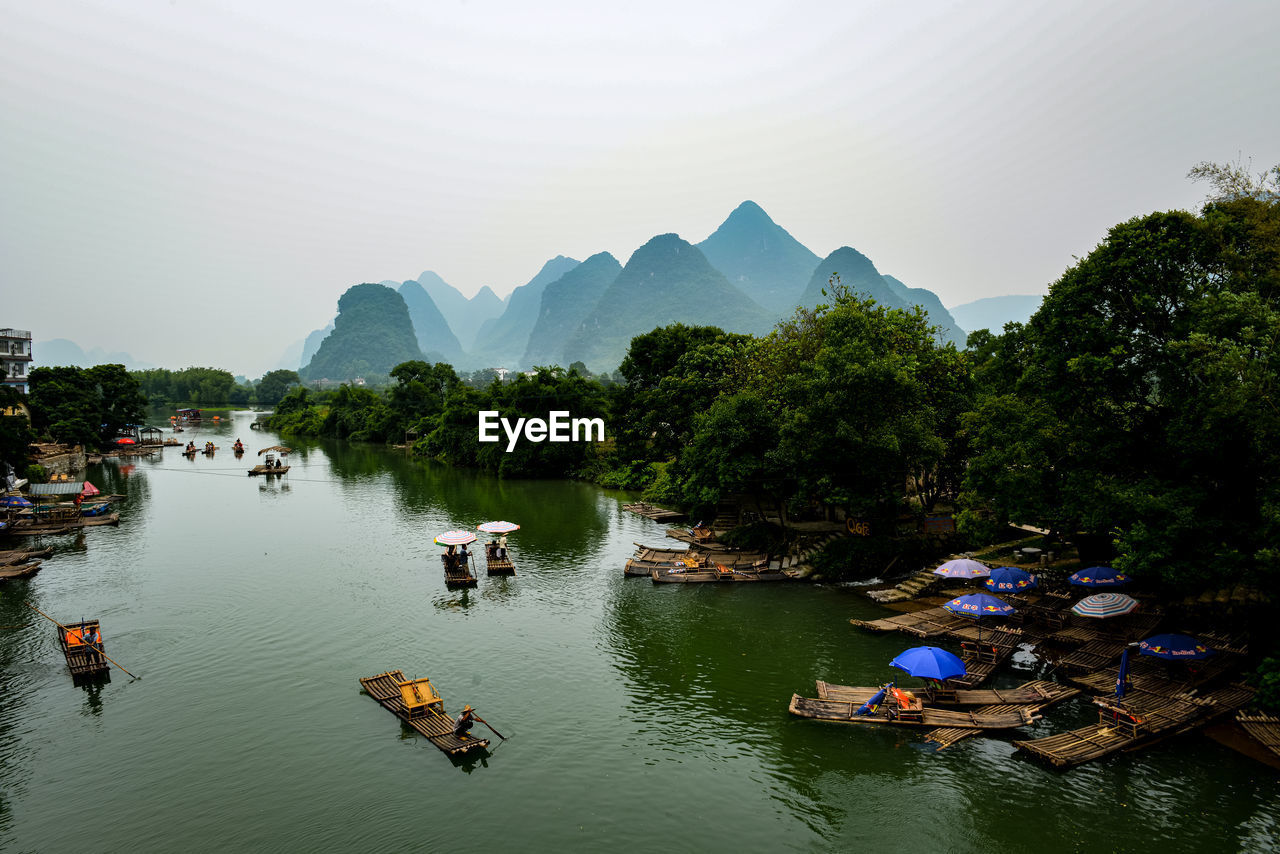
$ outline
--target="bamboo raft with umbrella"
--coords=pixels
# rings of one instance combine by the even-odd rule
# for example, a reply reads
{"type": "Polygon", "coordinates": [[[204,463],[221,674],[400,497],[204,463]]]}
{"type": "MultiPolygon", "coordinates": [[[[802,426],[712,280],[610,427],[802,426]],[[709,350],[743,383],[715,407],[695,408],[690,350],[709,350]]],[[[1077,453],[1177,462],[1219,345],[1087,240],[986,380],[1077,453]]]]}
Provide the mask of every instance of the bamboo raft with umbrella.
{"type": "Polygon", "coordinates": [[[461,755],[488,747],[490,742],[486,739],[467,735],[454,735],[455,721],[445,712],[442,699],[429,679],[407,680],[401,670],[394,670],[372,677],[359,679],[362,688],[381,705],[443,752],[452,756],[461,755]]]}
{"type": "Polygon", "coordinates": [[[433,540],[436,544],[446,546],[447,550],[440,555],[447,588],[465,588],[478,586],[478,578],[471,567],[471,556],[465,547],[477,539],[474,533],[464,530],[452,530],[438,536],[433,540]],[[463,548],[462,552],[455,551],[458,546],[463,548]]]}
{"type": "Polygon", "coordinates": [[[671,522],[686,518],[687,514],[679,511],[670,510],[643,502],[636,502],[622,505],[622,509],[645,517],[651,520],[661,522],[671,522]]]}
{"type": "Polygon", "coordinates": [[[521,528],[518,524],[500,520],[482,523],[477,526],[477,530],[486,533],[498,535],[498,539],[489,541],[485,545],[486,568],[488,576],[505,575],[514,576],[516,573],[515,566],[507,550],[506,535],[521,528]]]}
{"type": "Polygon", "coordinates": [[[261,449],[256,453],[260,457],[264,457],[263,462],[256,465],[248,471],[248,476],[263,475],[267,476],[287,474],[290,468],[287,462],[287,455],[292,452],[290,448],[278,445],[261,449]]]}

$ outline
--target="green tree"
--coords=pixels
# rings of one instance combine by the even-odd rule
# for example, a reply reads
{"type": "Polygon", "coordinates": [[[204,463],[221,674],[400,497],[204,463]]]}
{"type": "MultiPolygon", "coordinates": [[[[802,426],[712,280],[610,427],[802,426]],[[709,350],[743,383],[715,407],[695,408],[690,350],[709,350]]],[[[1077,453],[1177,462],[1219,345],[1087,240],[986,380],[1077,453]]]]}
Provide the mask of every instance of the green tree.
{"type": "Polygon", "coordinates": [[[1103,243],[1061,277],[1021,334],[1016,401],[987,401],[970,422],[975,449],[967,483],[972,508],[984,503],[997,517],[1112,536],[1125,569],[1179,583],[1233,579],[1278,568],[1273,542],[1280,531],[1280,458],[1277,453],[1280,419],[1275,390],[1280,386],[1280,316],[1274,295],[1280,293],[1280,202],[1247,195],[1209,203],[1199,216],[1184,212],[1153,213],[1113,227],[1103,243]],[[1028,488],[1041,490],[1039,498],[1026,496],[1028,488]]]}
{"type": "MultiPolygon", "coordinates": [[[[29,446],[34,438],[27,417],[20,414],[6,415],[2,413],[8,410],[16,411],[19,405],[25,403],[24,396],[18,390],[6,385],[0,385],[0,462],[9,463],[20,477],[26,467],[29,454],[29,446]]],[[[0,467],[0,479],[5,473],[2,466],[0,467]]]]}
{"type": "Polygon", "coordinates": [[[300,385],[301,381],[296,371],[279,369],[271,371],[264,375],[258,383],[255,396],[257,403],[267,406],[275,406],[292,386],[300,385]]]}

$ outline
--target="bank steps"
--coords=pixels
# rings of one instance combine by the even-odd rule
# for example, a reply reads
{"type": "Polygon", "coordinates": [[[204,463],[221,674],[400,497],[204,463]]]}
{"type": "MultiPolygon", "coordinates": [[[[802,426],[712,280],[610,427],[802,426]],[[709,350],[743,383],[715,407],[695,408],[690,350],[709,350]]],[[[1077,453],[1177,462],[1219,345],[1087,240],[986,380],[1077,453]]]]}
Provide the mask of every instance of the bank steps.
{"type": "Polygon", "coordinates": [[[843,532],[832,532],[809,536],[803,536],[794,542],[786,555],[771,562],[771,566],[781,569],[788,569],[795,570],[800,577],[806,577],[813,572],[812,560],[817,554],[826,549],[829,545],[847,535],[843,532]]]}

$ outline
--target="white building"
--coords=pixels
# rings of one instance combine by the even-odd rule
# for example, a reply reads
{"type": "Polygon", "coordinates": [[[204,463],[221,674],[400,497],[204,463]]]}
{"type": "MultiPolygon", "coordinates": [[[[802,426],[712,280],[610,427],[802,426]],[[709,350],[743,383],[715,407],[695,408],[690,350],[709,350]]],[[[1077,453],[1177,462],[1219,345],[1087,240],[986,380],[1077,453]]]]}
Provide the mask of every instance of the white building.
{"type": "Polygon", "coordinates": [[[6,386],[16,389],[24,394],[28,393],[28,376],[32,359],[31,331],[3,328],[0,332],[0,378],[6,386]]]}

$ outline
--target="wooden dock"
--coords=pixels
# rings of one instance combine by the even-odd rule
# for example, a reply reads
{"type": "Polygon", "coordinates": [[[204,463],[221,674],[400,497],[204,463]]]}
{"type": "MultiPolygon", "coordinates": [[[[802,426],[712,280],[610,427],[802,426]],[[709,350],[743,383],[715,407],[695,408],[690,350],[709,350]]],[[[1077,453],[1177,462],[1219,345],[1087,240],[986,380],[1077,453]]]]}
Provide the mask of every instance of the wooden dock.
{"type": "Polygon", "coordinates": [[[500,546],[495,542],[485,543],[485,550],[487,574],[491,576],[503,575],[512,576],[516,574],[515,566],[507,550],[503,548],[499,552],[500,546]]]}
{"type": "Polygon", "coordinates": [[[1237,683],[1200,695],[1173,697],[1134,690],[1127,693],[1123,702],[1099,701],[1099,720],[1096,724],[1034,740],[1014,742],[1015,748],[1035,760],[1054,768],[1067,769],[1120,752],[1140,749],[1162,739],[1191,731],[1248,703],[1253,695],[1253,689],[1237,683]]]}
{"type": "Polygon", "coordinates": [[[54,629],[57,634],[59,645],[64,654],[68,668],[74,680],[89,678],[110,671],[110,665],[100,653],[90,648],[83,640],[86,631],[97,635],[98,640],[95,646],[105,652],[98,620],[84,620],[86,621],[65,624],[65,633],[62,627],[55,625],[54,629]]]}
{"type": "Polygon", "coordinates": [[[836,722],[937,728],[942,727],[973,730],[990,730],[1015,728],[1031,724],[1040,717],[1023,706],[1009,706],[1007,710],[993,713],[917,706],[913,709],[902,709],[889,699],[870,715],[855,715],[862,703],[806,698],[794,693],[789,706],[790,713],[799,717],[836,722]]]}
{"type": "Polygon", "coordinates": [[[663,508],[643,502],[622,504],[622,509],[640,515],[657,522],[672,522],[687,518],[687,514],[682,512],[663,508]]]}
{"type": "Polygon", "coordinates": [[[470,736],[457,736],[453,734],[454,720],[445,712],[442,701],[434,694],[422,698],[425,702],[409,707],[404,701],[402,686],[408,682],[401,670],[395,670],[359,680],[362,688],[382,706],[423,736],[444,753],[451,755],[460,755],[487,748],[490,742],[486,739],[470,736]]]}

